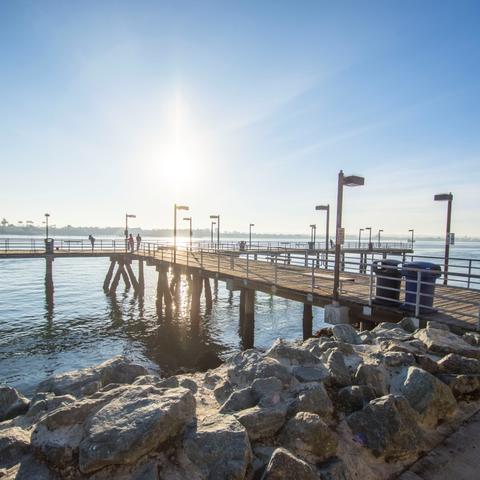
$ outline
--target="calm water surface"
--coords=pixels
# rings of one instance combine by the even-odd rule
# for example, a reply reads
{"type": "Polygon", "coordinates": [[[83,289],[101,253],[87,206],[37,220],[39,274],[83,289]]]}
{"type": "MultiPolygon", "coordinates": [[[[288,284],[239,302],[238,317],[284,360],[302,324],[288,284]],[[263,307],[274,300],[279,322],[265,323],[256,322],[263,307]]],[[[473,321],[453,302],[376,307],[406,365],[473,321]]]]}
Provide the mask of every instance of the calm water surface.
{"type": "MultiPolygon", "coordinates": [[[[202,317],[198,329],[191,326],[188,305],[188,286],[183,284],[172,319],[158,317],[155,304],[157,275],[153,266],[145,268],[146,289],[144,300],[134,297],[132,292],[123,291],[121,282],[115,299],[105,295],[101,287],[109,264],[108,259],[55,259],[53,267],[55,290],[53,304],[46,301],[45,290],[45,261],[41,259],[0,260],[0,382],[14,386],[29,395],[38,383],[50,374],[91,366],[121,353],[151,368],[172,372],[181,369],[205,369],[216,365],[227,355],[242,348],[238,332],[239,292],[229,292],[222,281],[216,288],[212,279],[214,302],[212,311],[207,313],[202,304],[202,317]]],[[[298,339],[302,334],[302,304],[257,292],[256,305],[255,346],[266,349],[275,338],[298,339]]],[[[452,255],[480,259],[480,243],[465,243],[453,247],[452,255]]],[[[417,242],[416,251],[431,255],[442,254],[442,242],[417,242]]],[[[323,309],[314,308],[314,330],[323,326],[323,309]]]]}

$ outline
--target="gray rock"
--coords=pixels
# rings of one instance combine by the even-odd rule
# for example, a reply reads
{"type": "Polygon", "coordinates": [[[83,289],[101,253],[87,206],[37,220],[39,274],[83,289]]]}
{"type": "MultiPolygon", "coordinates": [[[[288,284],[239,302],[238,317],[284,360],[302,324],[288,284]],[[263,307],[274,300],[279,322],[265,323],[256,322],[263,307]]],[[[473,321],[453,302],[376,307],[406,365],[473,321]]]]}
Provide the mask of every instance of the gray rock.
{"type": "Polygon", "coordinates": [[[0,468],[9,468],[19,462],[22,456],[28,452],[30,445],[30,432],[18,427],[11,427],[0,430],[0,468]]]}
{"type": "Polygon", "coordinates": [[[252,390],[255,401],[259,403],[261,407],[262,406],[271,406],[275,405],[279,403],[281,399],[281,394],[283,387],[281,381],[274,377],[269,377],[267,378],[263,378],[255,379],[251,386],[252,390]]]}
{"type": "Polygon", "coordinates": [[[392,392],[403,395],[409,402],[412,407],[419,413],[425,425],[430,427],[434,427],[440,419],[447,417],[456,408],[456,401],[449,387],[429,373],[417,367],[408,367],[403,369],[394,379],[392,383],[392,392]]]}
{"type": "Polygon", "coordinates": [[[198,466],[207,478],[214,480],[230,479],[235,480],[244,480],[247,468],[251,461],[252,455],[249,439],[244,427],[232,416],[226,415],[215,415],[204,419],[198,426],[195,432],[187,436],[184,445],[185,451],[190,460],[198,466]]]}
{"type": "Polygon", "coordinates": [[[326,367],[329,373],[330,381],[331,385],[340,386],[340,387],[350,385],[352,382],[351,374],[346,365],[343,354],[338,349],[334,349],[328,356],[326,363],[326,367]]]}
{"type": "Polygon", "coordinates": [[[275,449],[276,448],[272,446],[259,444],[253,448],[253,457],[252,464],[253,474],[253,478],[260,478],[270,460],[275,449]]]}
{"type": "Polygon", "coordinates": [[[464,397],[478,394],[480,391],[480,375],[465,375],[445,374],[441,374],[437,376],[439,379],[450,387],[455,398],[464,398],[464,397]]]}
{"type": "Polygon", "coordinates": [[[383,322],[378,325],[371,331],[377,338],[379,340],[383,339],[392,340],[406,341],[412,339],[412,334],[404,330],[399,324],[386,322],[383,322]]]}
{"type": "Polygon", "coordinates": [[[427,323],[426,327],[429,328],[434,328],[446,331],[450,331],[449,327],[446,324],[430,320],[432,321],[427,321],[427,323]]]}
{"type": "Polygon", "coordinates": [[[133,463],[142,456],[154,449],[167,440],[177,436],[192,419],[195,413],[195,399],[189,390],[182,388],[166,390],[161,390],[151,387],[143,388],[139,386],[127,391],[103,407],[88,419],[84,426],[85,433],[80,444],[79,453],[79,468],[84,473],[89,473],[111,464],[126,464],[133,463]]]}
{"type": "Polygon", "coordinates": [[[321,357],[326,354],[328,355],[332,349],[337,349],[341,351],[345,355],[351,355],[355,353],[353,345],[351,344],[339,341],[332,340],[323,343],[318,347],[314,353],[316,356],[321,357]]]}
{"type": "Polygon", "coordinates": [[[445,355],[450,353],[454,353],[467,357],[480,359],[480,348],[471,345],[462,338],[450,332],[433,328],[426,328],[418,331],[413,336],[423,342],[431,352],[445,355]]]}
{"type": "Polygon", "coordinates": [[[343,388],[338,391],[336,399],[336,403],[339,409],[347,414],[360,410],[372,400],[376,397],[376,393],[374,389],[367,385],[355,385],[349,386],[343,388]]]}
{"type": "Polygon", "coordinates": [[[415,355],[415,359],[419,367],[428,372],[432,374],[436,374],[439,370],[439,367],[437,361],[436,361],[428,355],[415,355]]]}
{"type": "Polygon", "coordinates": [[[319,363],[317,367],[313,367],[297,366],[293,367],[292,372],[295,377],[301,382],[321,382],[327,380],[329,377],[329,373],[327,369],[323,365],[319,363]]]}
{"type": "Polygon", "coordinates": [[[360,332],[359,336],[362,342],[362,344],[370,345],[375,343],[375,335],[370,332],[370,331],[367,330],[365,331],[360,332]]]}
{"type": "Polygon", "coordinates": [[[340,324],[332,327],[332,332],[334,337],[337,341],[344,342],[350,344],[358,345],[362,343],[362,341],[357,332],[351,325],[347,324],[340,324]]]}
{"type": "Polygon", "coordinates": [[[250,408],[256,405],[256,400],[251,387],[249,387],[239,390],[233,392],[227,400],[222,406],[219,411],[221,414],[234,412],[250,408]]]}
{"type": "Polygon", "coordinates": [[[387,367],[395,367],[409,365],[415,365],[416,361],[414,355],[410,353],[404,352],[385,352],[383,355],[383,361],[387,367]]]}
{"type": "Polygon", "coordinates": [[[281,436],[282,443],[301,457],[314,460],[321,462],[335,456],[338,445],[338,437],[318,415],[306,412],[299,412],[287,422],[281,436]]]}
{"type": "Polygon", "coordinates": [[[386,395],[389,391],[389,377],[387,371],[383,366],[370,364],[360,364],[357,369],[355,375],[355,383],[358,385],[367,385],[373,388],[377,397],[386,395]]]}
{"type": "Polygon", "coordinates": [[[22,457],[18,463],[6,471],[7,472],[5,477],[1,477],[1,469],[0,472],[0,478],[7,480],[64,480],[60,476],[48,469],[46,465],[40,462],[32,455],[29,454],[22,457]]]}
{"type": "Polygon", "coordinates": [[[28,410],[26,414],[27,417],[36,417],[51,412],[57,408],[65,406],[76,401],[75,397],[68,395],[55,396],[53,393],[42,392],[36,394],[32,399],[28,410]]]}
{"type": "Polygon", "coordinates": [[[287,410],[285,406],[281,404],[277,406],[261,408],[263,407],[257,406],[253,407],[234,414],[235,417],[245,428],[251,441],[272,436],[278,432],[285,422],[287,410]]]}
{"type": "Polygon", "coordinates": [[[29,400],[19,393],[15,388],[4,385],[0,385],[0,422],[9,419],[13,418],[24,413],[28,410],[29,400]]]}
{"type": "Polygon", "coordinates": [[[293,404],[294,412],[307,412],[316,414],[323,418],[330,418],[333,414],[334,410],[332,402],[323,384],[320,383],[309,384],[305,384],[302,390],[300,391],[296,400],[293,404]]]}
{"type": "Polygon", "coordinates": [[[353,480],[357,477],[350,474],[344,462],[338,458],[333,458],[328,461],[322,464],[319,469],[318,472],[320,480],[353,480]]]}
{"type": "Polygon", "coordinates": [[[480,347],[480,334],[476,332],[465,332],[462,338],[468,343],[473,346],[475,346],[480,347]]]}
{"type": "Polygon", "coordinates": [[[437,364],[440,372],[444,373],[463,374],[480,374],[480,360],[470,358],[455,354],[448,354],[438,361],[437,364]]]}
{"type": "Polygon", "coordinates": [[[309,464],[293,455],[291,452],[283,448],[277,448],[274,452],[261,479],[262,480],[282,480],[291,479],[314,480],[318,480],[318,477],[315,472],[309,464]]]}
{"type": "Polygon", "coordinates": [[[417,328],[418,330],[419,324],[419,322],[417,318],[413,317],[405,317],[397,324],[406,331],[410,333],[414,333],[417,328]]]}
{"type": "Polygon", "coordinates": [[[274,358],[284,366],[294,366],[313,367],[317,366],[320,362],[319,358],[306,349],[287,342],[281,339],[277,339],[265,354],[266,357],[274,358]]]}
{"type": "Polygon", "coordinates": [[[229,381],[225,381],[220,382],[218,386],[214,388],[213,393],[216,399],[219,404],[223,404],[229,397],[233,392],[233,387],[229,381]]]}
{"type": "Polygon", "coordinates": [[[356,441],[370,449],[376,457],[384,456],[387,461],[405,459],[417,454],[425,448],[425,440],[422,432],[418,424],[418,415],[403,396],[387,395],[373,400],[360,411],[353,413],[347,417],[347,422],[354,435],[356,441]]]}

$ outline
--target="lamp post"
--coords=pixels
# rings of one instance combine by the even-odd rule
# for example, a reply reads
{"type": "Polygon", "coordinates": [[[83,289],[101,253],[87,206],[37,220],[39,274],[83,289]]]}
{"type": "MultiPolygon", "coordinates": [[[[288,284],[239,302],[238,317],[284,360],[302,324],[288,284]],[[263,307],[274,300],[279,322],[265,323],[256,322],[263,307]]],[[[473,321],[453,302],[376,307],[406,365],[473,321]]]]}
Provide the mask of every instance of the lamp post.
{"type": "Polygon", "coordinates": [[[189,222],[189,238],[190,252],[192,249],[192,217],[184,217],[183,220],[189,222]]]}
{"type": "Polygon", "coordinates": [[[434,201],[447,201],[447,214],[446,233],[445,246],[444,269],[444,279],[443,281],[444,285],[447,285],[448,279],[449,249],[451,241],[451,234],[450,230],[451,224],[451,215],[452,207],[453,195],[451,192],[447,194],[438,194],[434,196],[434,201]]]}
{"type": "Polygon", "coordinates": [[[383,229],[379,229],[378,232],[378,248],[382,247],[381,246],[381,234],[384,230],[383,229]]]}
{"type": "Polygon", "coordinates": [[[211,244],[213,244],[213,237],[214,225],[216,225],[216,222],[212,221],[211,224],[211,244]]]}
{"type": "Polygon", "coordinates": [[[313,243],[313,248],[315,248],[316,234],[316,224],[312,224],[310,225],[311,231],[311,243],[313,243]]]}
{"type": "Polygon", "coordinates": [[[411,240],[412,248],[413,250],[414,238],[414,229],[410,229],[408,230],[411,234],[411,240]]]}
{"type": "Polygon", "coordinates": [[[249,226],[249,247],[251,250],[252,238],[252,227],[256,226],[254,225],[256,224],[250,223],[249,226]]]}
{"type": "Polygon", "coordinates": [[[45,213],[44,216],[45,216],[46,232],[46,237],[44,238],[48,239],[49,237],[49,219],[50,215],[49,213],[45,213]]]}
{"type": "Polygon", "coordinates": [[[177,211],[180,210],[188,211],[190,207],[183,205],[177,205],[175,202],[174,207],[174,228],[173,232],[174,240],[174,265],[176,262],[176,247],[177,227],[177,211]]]}
{"type": "Polygon", "coordinates": [[[326,234],[325,241],[325,251],[326,249],[325,258],[325,268],[328,268],[328,261],[329,239],[329,224],[330,208],[329,204],[325,205],[317,205],[314,210],[321,211],[326,211],[326,225],[325,236],[326,234]]]}
{"type": "Polygon", "coordinates": [[[217,221],[217,249],[219,249],[220,243],[220,215],[210,215],[210,219],[216,219],[217,221]]]}
{"type": "Polygon", "coordinates": [[[361,235],[364,230],[365,229],[361,228],[359,230],[358,245],[359,250],[361,247],[361,235]]]}
{"type": "Polygon", "coordinates": [[[371,240],[372,236],[371,235],[372,231],[372,227],[364,227],[366,228],[364,229],[369,231],[369,239],[368,248],[370,251],[372,244],[371,240]]]}
{"type": "Polygon", "coordinates": [[[333,301],[334,305],[338,305],[339,295],[340,260],[341,250],[341,243],[343,243],[344,237],[344,232],[342,228],[343,189],[344,186],[349,186],[351,187],[364,185],[365,181],[363,177],[353,175],[351,176],[344,176],[342,169],[338,175],[337,202],[336,236],[335,251],[334,285],[333,288],[333,301]]]}
{"type": "Polygon", "coordinates": [[[128,227],[128,219],[131,218],[136,218],[136,215],[134,214],[130,214],[126,213],[125,216],[125,232],[124,230],[125,238],[125,249],[127,252],[128,248],[128,238],[129,234],[128,227]]]}

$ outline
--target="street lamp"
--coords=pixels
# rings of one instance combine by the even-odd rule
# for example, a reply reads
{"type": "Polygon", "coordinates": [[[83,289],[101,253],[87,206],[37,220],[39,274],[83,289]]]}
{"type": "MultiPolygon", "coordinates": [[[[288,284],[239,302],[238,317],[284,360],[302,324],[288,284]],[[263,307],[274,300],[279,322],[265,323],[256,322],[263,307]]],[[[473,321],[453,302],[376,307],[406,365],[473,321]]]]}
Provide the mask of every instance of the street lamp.
{"type": "Polygon", "coordinates": [[[451,192],[447,194],[438,194],[434,196],[434,201],[447,201],[447,217],[446,232],[445,247],[444,270],[444,285],[447,285],[448,277],[449,248],[452,239],[451,238],[450,228],[451,224],[451,213],[452,207],[453,195],[451,192]]]}
{"type": "Polygon", "coordinates": [[[381,234],[384,230],[383,229],[379,229],[378,232],[378,248],[380,248],[381,244],[381,234]]]}
{"type": "Polygon", "coordinates": [[[333,298],[334,305],[338,305],[339,295],[340,260],[341,248],[341,244],[343,244],[344,238],[344,231],[342,227],[343,190],[344,186],[348,186],[352,187],[357,186],[363,186],[366,180],[362,177],[353,175],[351,176],[345,176],[341,169],[338,175],[337,202],[336,236],[335,251],[335,264],[334,275],[333,298]]]}
{"type": "Polygon", "coordinates": [[[214,225],[216,225],[216,222],[212,221],[211,224],[211,244],[213,244],[213,239],[214,225]]]}
{"type": "Polygon", "coordinates": [[[126,213],[125,216],[125,232],[124,230],[125,238],[125,249],[127,252],[128,248],[128,238],[129,234],[128,229],[128,219],[131,218],[136,218],[136,215],[126,213]]]}
{"type": "Polygon", "coordinates": [[[316,234],[316,224],[312,224],[310,225],[311,231],[311,243],[313,243],[313,248],[315,248],[316,234]]]}
{"type": "Polygon", "coordinates": [[[220,243],[220,215],[210,215],[210,219],[216,219],[217,221],[217,249],[219,249],[220,243]]]}
{"type": "Polygon", "coordinates": [[[369,231],[369,238],[368,249],[370,250],[372,245],[371,241],[371,237],[372,227],[364,227],[366,228],[364,229],[369,231]]]}
{"type": "Polygon", "coordinates": [[[189,238],[190,250],[192,250],[192,217],[184,217],[183,220],[189,222],[189,238]]]}
{"type": "Polygon", "coordinates": [[[361,247],[361,235],[364,230],[365,229],[361,228],[359,230],[358,245],[359,250],[361,247]]]}
{"type": "Polygon", "coordinates": [[[256,226],[254,225],[256,224],[250,223],[249,226],[249,247],[251,250],[252,236],[252,227],[256,226]]]}
{"type": "Polygon", "coordinates": [[[48,239],[49,237],[49,227],[48,220],[50,216],[49,212],[44,214],[45,218],[46,232],[46,237],[44,238],[48,239]]]}
{"type": "Polygon", "coordinates": [[[317,205],[314,210],[321,211],[326,211],[326,224],[325,251],[326,249],[325,258],[325,268],[328,268],[328,261],[329,239],[329,224],[330,208],[329,204],[325,205],[317,205]]]}
{"type": "Polygon", "coordinates": [[[177,205],[175,202],[174,207],[174,229],[173,233],[174,239],[174,262],[172,263],[176,263],[176,247],[177,227],[177,211],[180,210],[188,211],[190,207],[183,205],[177,205]]]}
{"type": "Polygon", "coordinates": [[[413,250],[414,238],[414,229],[410,229],[408,230],[411,234],[411,240],[412,248],[413,250]]]}

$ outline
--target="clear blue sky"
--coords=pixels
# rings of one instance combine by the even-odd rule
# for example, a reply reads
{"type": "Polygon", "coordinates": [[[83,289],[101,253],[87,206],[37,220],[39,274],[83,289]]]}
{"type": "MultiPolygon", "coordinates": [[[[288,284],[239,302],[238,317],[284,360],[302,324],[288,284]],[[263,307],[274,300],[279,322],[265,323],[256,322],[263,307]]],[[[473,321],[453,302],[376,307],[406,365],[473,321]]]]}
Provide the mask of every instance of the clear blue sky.
{"type": "Polygon", "coordinates": [[[433,203],[433,194],[452,190],[455,196],[453,227],[457,234],[480,235],[480,1],[225,1],[4,1],[0,1],[0,153],[2,188],[0,214],[12,222],[27,220],[41,221],[44,211],[50,212],[56,225],[121,225],[125,211],[137,214],[136,226],[171,227],[173,202],[190,204],[195,227],[208,227],[208,214],[220,212],[224,229],[247,231],[249,222],[255,222],[257,231],[307,233],[309,224],[316,221],[322,234],[324,218],[313,211],[315,203],[335,203],[336,176],[339,169],[366,176],[366,187],[346,190],[344,220],[348,234],[362,227],[384,228],[385,233],[405,233],[410,227],[423,234],[443,234],[446,204],[433,203]]]}

